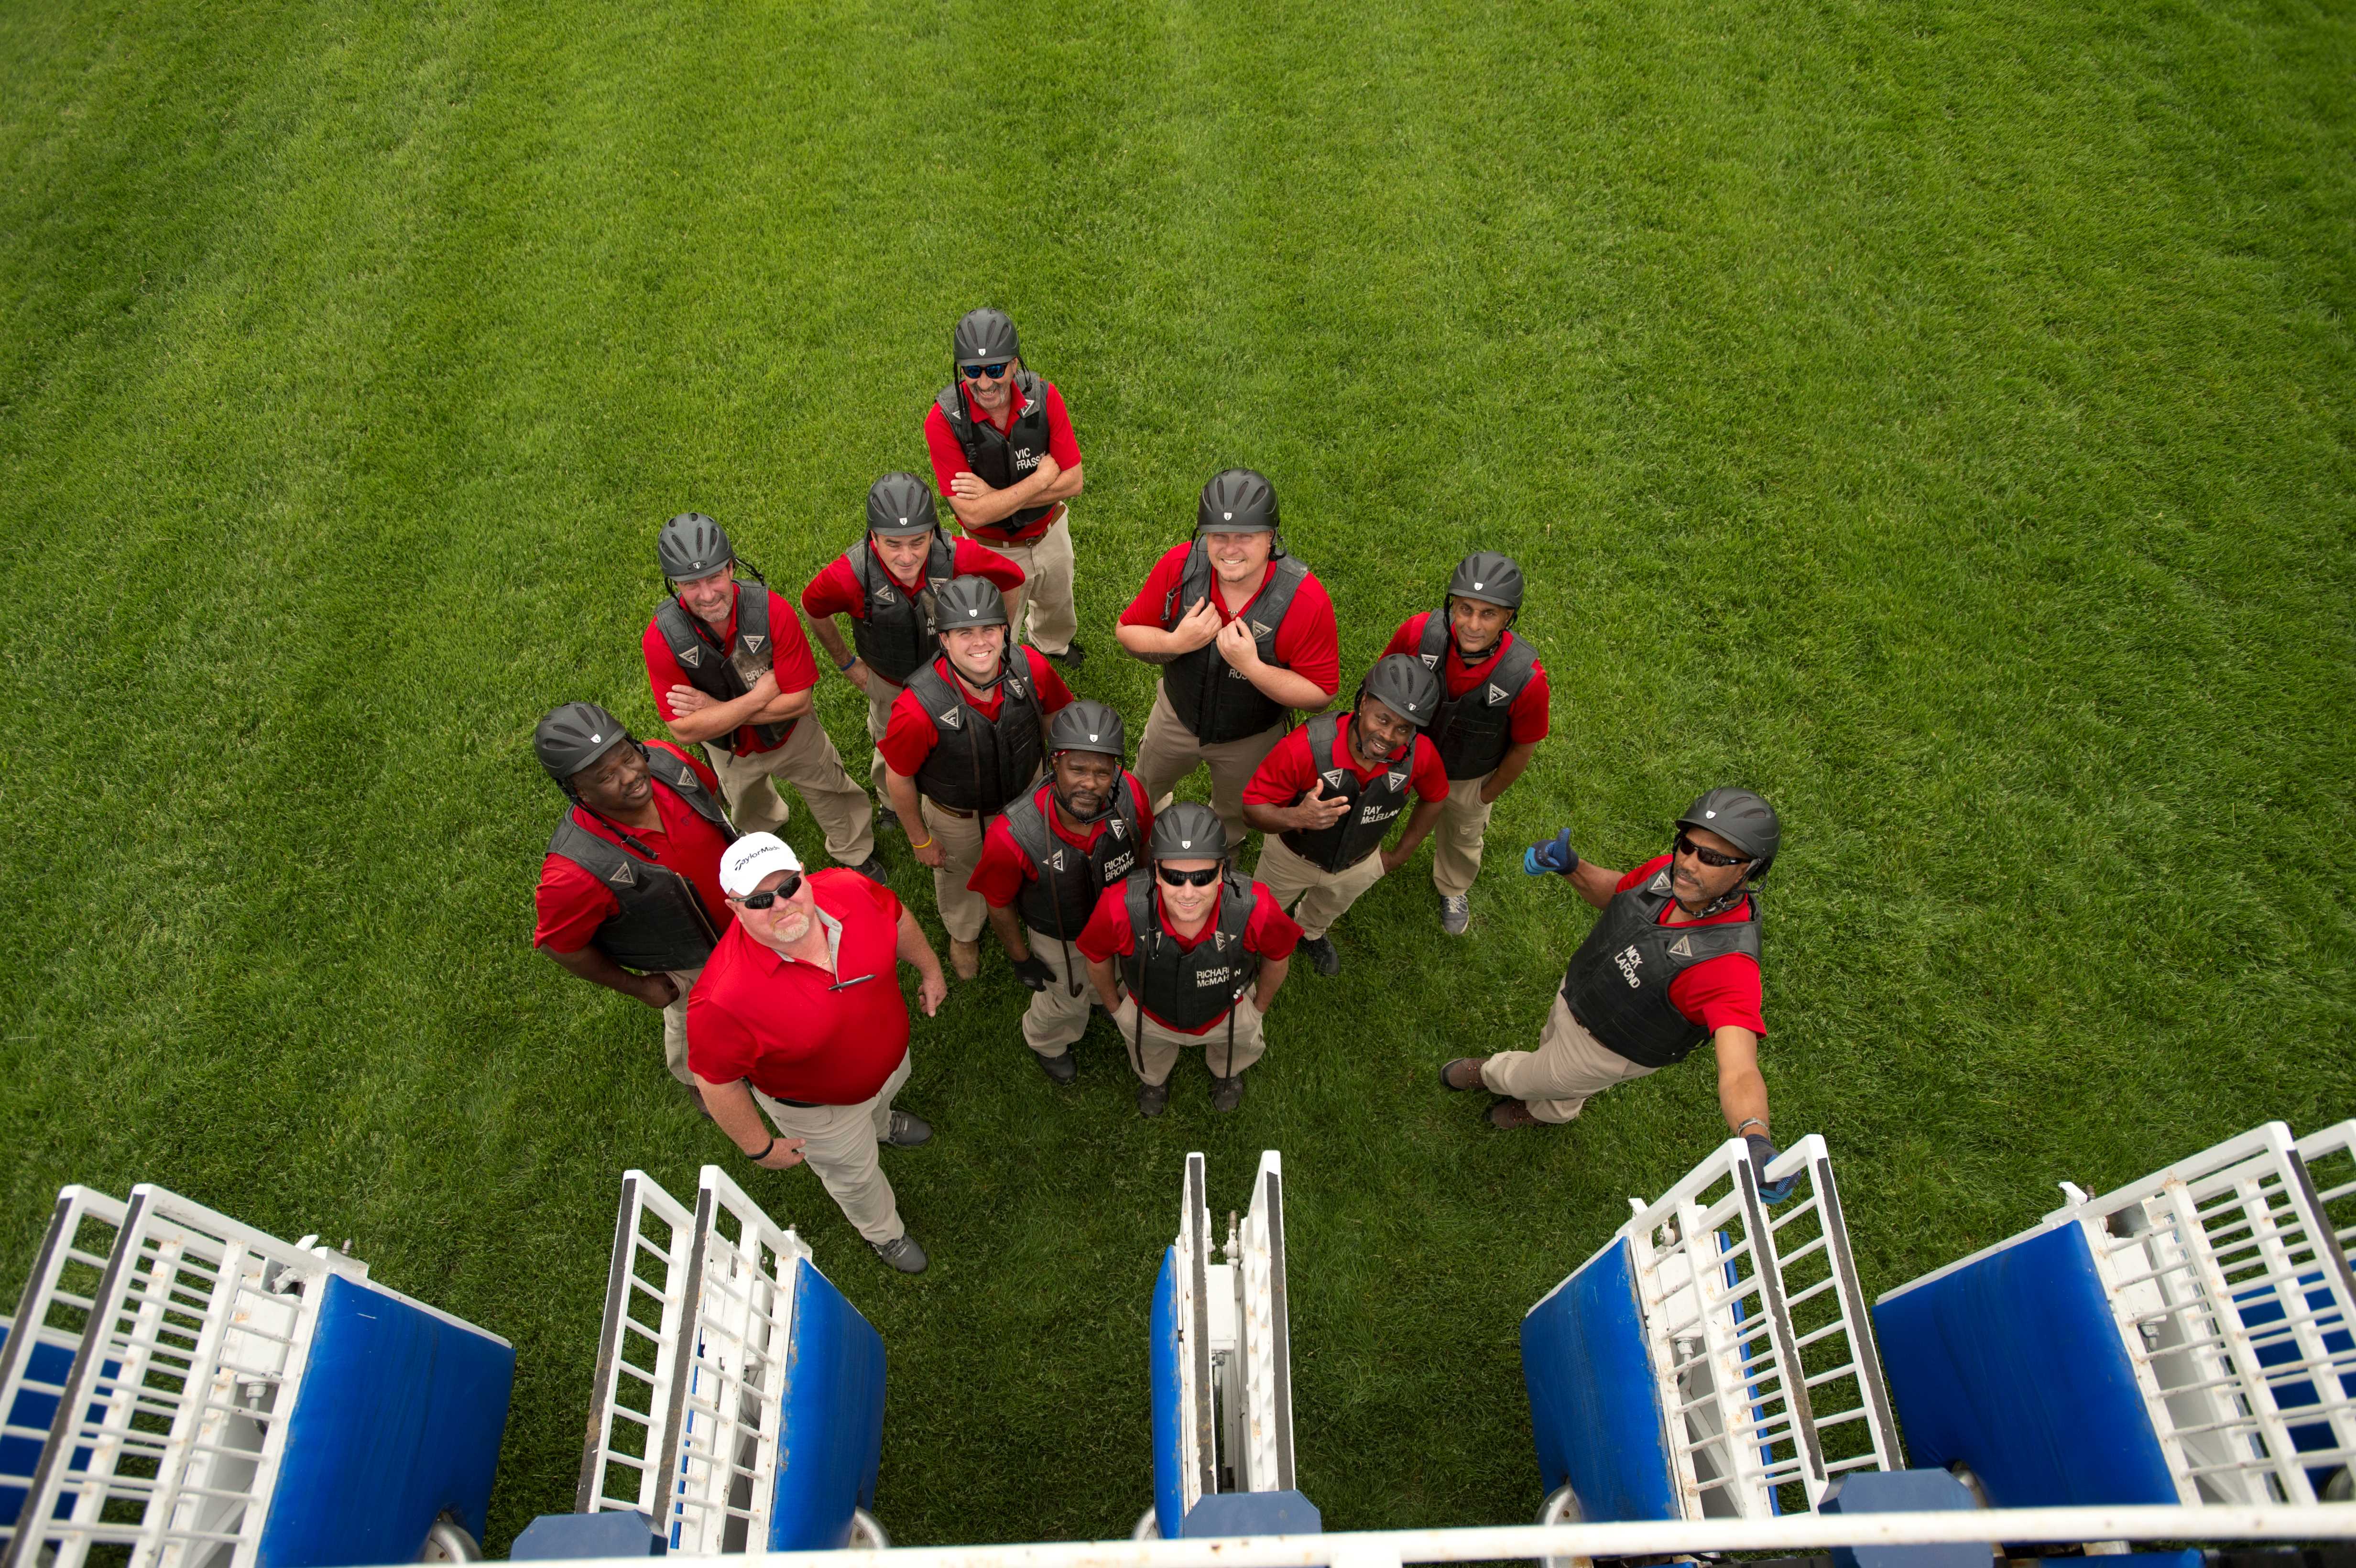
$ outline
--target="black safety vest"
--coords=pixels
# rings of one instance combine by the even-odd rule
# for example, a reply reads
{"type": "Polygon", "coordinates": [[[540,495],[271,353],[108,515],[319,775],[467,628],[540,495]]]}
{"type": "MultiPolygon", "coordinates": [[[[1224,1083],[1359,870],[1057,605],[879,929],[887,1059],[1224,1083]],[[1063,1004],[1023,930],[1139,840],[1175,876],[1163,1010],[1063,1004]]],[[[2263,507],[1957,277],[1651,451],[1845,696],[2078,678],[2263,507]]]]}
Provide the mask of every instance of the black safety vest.
{"type": "MultiPolygon", "coordinates": [[[[617,965],[641,971],[695,969],[704,965],[720,936],[692,883],[677,870],[643,859],[579,826],[568,809],[552,836],[547,851],[582,867],[614,893],[619,908],[593,933],[590,943],[617,965]]],[[[720,806],[686,763],[663,750],[641,746],[659,787],[667,787],[732,841],[738,836],[720,806]]]]}
{"type": "Polygon", "coordinates": [[[938,654],[933,595],[955,575],[953,544],[937,530],[916,589],[911,592],[895,581],[869,544],[863,543],[843,556],[862,592],[862,613],[853,621],[853,643],[858,655],[874,671],[894,685],[904,685],[911,675],[938,654]]]}
{"type": "Polygon", "coordinates": [[[1026,658],[1017,665],[1012,653],[1001,656],[1001,705],[994,721],[966,702],[961,684],[941,671],[940,658],[922,667],[905,684],[937,728],[937,742],[914,777],[920,793],[945,806],[994,816],[1023,794],[1038,775],[1044,754],[1038,699],[1026,658]]]}
{"type": "MultiPolygon", "coordinates": [[[[1031,475],[1048,451],[1049,428],[1044,383],[1026,367],[1014,375],[1014,389],[1023,398],[1024,409],[1003,433],[986,420],[977,421],[969,416],[961,387],[954,381],[937,395],[937,401],[974,474],[994,488],[1005,489],[1031,475]]],[[[968,528],[968,533],[996,542],[1013,542],[1020,532],[1055,509],[1056,502],[1019,509],[998,523],[968,528]]]]}
{"type": "MultiPolygon", "coordinates": [[[[1163,690],[1176,716],[1202,744],[1215,744],[1260,733],[1286,718],[1288,711],[1263,693],[1218,653],[1215,641],[1171,660],[1164,667],[1163,690]]],[[[1244,613],[1263,660],[1285,668],[1274,653],[1277,634],[1309,569],[1288,554],[1270,559],[1265,587],[1244,613]]],[[[1168,630],[1215,590],[1215,580],[1204,543],[1198,538],[1186,559],[1178,584],[1164,598],[1162,624],[1168,630]]]]}
{"type": "MultiPolygon", "coordinates": [[[[1487,677],[1456,698],[1445,697],[1427,732],[1440,754],[1451,781],[1482,777],[1494,771],[1511,748],[1510,718],[1513,706],[1533,675],[1537,657],[1526,641],[1507,632],[1508,644],[1487,677]]],[[[1451,645],[1451,627],[1444,609],[1427,617],[1417,656],[1441,679],[1443,695],[1447,687],[1445,665],[1451,645]]]]}
{"type": "MultiPolygon", "coordinates": [[[[721,702],[744,697],[763,672],[774,667],[774,641],[769,622],[769,592],[765,584],[738,582],[734,645],[723,654],[705,624],[673,596],[656,611],[655,623],[691,685],[721,702]]],[[[751,727],[769,750],[791,733],[798,720],[751,727]]],[[[734,731],[704,742],[732,752],[736,749],[734,731]]]]}
{"type": "MultiPolygon", "coordinates": [[[[1339,795],[1351,798],[1352,808],[1334,824],[1318,830],[1293,828],[1280,835],[1285,847],[1329,873],[1344,870],[1376,852],[1412,795],[1413,741],[1406,757],[1392,763],[1371,781],[1363,781],[1345,759],[1337,763],[1334,756],[1344,723],[1352,716],[1326,713],[1309,720],[1304,736],[1326,797],[1339,795]]],[[[1298,793],[1288,805],[1299,805],[1315,792],[1313,787],[1298,793]]]]}
{"type": "Polygon", "coordinates": [[[1256,902],[1252,885],[1230,867],[1225,876],[1214,931],[1190,949],[1182,945],[1165,931],[1157,906],[1155,882],[1150,876],[1132,879],[1126,887],[1126,904],[1134,946],[1120,961],[1125,986],[1141,1008],[1177,1029],[1202,1029],[1227,1014],[1256,981],[1261,957],[1245,948],[1243,938],[1256,902]]]}
{"type": "Polygon", "coordinates": [[[1123,772],[1113,804],[1091,848],[1083,852],[1052,829],[1050,785],[1044,784],[1005,812],[1007,828],[1032,863],[1035,877],[1024,882],[1015,906],[1028,928],[1066,941],[1076,940],[1093,912],[1103,890],[1128,879],[1139,869],[1143,804],[1134,777],[1123,772]]]}
{"type": "Polygon", "coordinates": [[[1685,1018],[1669,1000],[1669,987],[1678,974],[1707,959],[1730,954],[1761,955],[1760,910],[1755,893],[1750,896],[1748,918],[1740,923],[1660,925],[1657,919],[1672,901],[1670,869],[1665,866],[1649,880],[1612,897],[1569,964],[1561,993],[1574,1017],[1601,1043],[1633,1062],[1657,1069],[1681,1061],[1708,1037],[1706,1029],[1685,1018]]]}

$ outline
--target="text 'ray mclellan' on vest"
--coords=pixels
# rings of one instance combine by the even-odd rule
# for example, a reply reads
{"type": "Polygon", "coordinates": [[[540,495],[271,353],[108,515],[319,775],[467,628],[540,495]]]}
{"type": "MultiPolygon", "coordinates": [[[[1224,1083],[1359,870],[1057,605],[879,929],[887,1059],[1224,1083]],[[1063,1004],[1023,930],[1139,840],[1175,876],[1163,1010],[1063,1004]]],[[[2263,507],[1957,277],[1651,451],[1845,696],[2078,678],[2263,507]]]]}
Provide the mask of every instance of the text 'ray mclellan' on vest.
{"type": "MultiPolygon", "coordinates": [[[[1393,820],[1401,813],[1412,795],[1413,740],[1407,756],[1393,763],[1369,781],[1363,781],[1345,759],[1337,763],[1334,753],[1344,716],[1327,713],[1311,719],[1305,728],[1305,739],[1326,796],[1342,795],[1351,802],[1350,808],[1335,822],[1321,829],[1294,828],[1281,834],[1281,842],[1297,855],[1329,873],[1348,869],[1379,849],[1393,820]]],[[[1298,805],[1312,793],[1305,790],[1290,804],[1298,805]]]]}
{"type": "Polygon", "coordinates": [[[1575,1019],[1606,1047],[1639,1065],[1660,1068],[1682,1060],[1708,1038],[1707,1030],[1685,1018],[1669,1000],[1669,987],[1678,974],[1708,959],[1735,953],[1760,958],[1760,907],[1755,891],[1748,896],[1748,917],[1736,923],[1664,926],[1657,922],[1673,899],[1670,871],[1665,867],[1644,883],[1614,894],[1569,964],[1560,993],[1575,1019]]]}
{"type": "MultiPolygon", "coordinates": [[[[1216,744],[1258,734],[1282,721],[1289,710],[1269,698],[1219,654],[1215,641],[1173,658],[1163,667],[1163,688],[1173,712],[1201,744],[1216,744]]],[[[1292,556],[1272,557],[1263,588],[1244,613],[1262,661],[1280,666],[1274,654],[1277,634],[1309,569],[1292,556]]],[[[1162,615],[1164,628],[1173,627],[1215,589],[1205,544],[1198,538],[1186,558],[1178,584],[1166,595],[1162,615]]]]}
{"type": "MultiPolygon", "coordinates": [[[[674,658],[693,688],[722,703],[744,696],[762,674],[773,667],[774,649],[769,613],[769,592],[764,583],[736,583],[735,638],[732,646],[723,652],[701,621],[674,597],[664,602],[654,618],[674,658]]],[[[766,749],[775,747],[790,735],[798,719],[752,727],[766,749]]],[[[704,742],[733,752],[736,748],[734,731],[704,742]]]]}
{"type": "Polygon", "coordinates": [[[1157,906],[1153,879],[1140,877],[1128,882],[1125,897],[1134,948],[1120,959],[1124,983],[1140,1006],[1174,1029],[1188,1031],[1205,1029],[1227,1013],[1255,982],[1260,968],[1259,955],[1246,949],[1243,937],[1257,901],[1250,883],[1230,867],[1222,873],[1220,901],[1215,923],[1191,949],[1180,943],[1164,929],[1157,906]]]}
{"type": "Polygon", "coordinates": [[[1042,785],[1007,810],[1004,820],[1011,835],[1031,861],[1036,876],[1024,883],[1017,901],[1018,913],[1031,930],[1068,942],[1076,940],[1095,908],[1102,891],[1129,878],[1140,867],[1137,855],[1143,808],[1134,780],[1124,773],[1115,791],[1113,805],[1090,849],[1084,852],[1054,833],[1048,820],[1048,786],[1042,785]]]}
{"type": "Polygon", "coordinates": [[[939,673],[938,661],[918,670],[905,684],[936,727],[937,741],[914,779],[920,793],[942,805],[991,816],[1002,812],[1038,775],[1044,754],[1037,694],[1020,648],[1013,648],[1001,656],[1001,704],[994,720],[966,702],[962,684],[939,673]]]}
{"type": "MultiPolygon", "coordinates": [[[[640,858],[580,827],[568,809],[552,837],[547,852],[571,861],[594,876],[615,895],[618,908],[594,932],[590,942],[618,965],[642,972],[701,968],[721,937],[693,885],[678,871],[640,858]]],[[[687,764],[662,748],[641,747],[653,775],[733,842],[737,836],[722,809],[687,764]]]]}

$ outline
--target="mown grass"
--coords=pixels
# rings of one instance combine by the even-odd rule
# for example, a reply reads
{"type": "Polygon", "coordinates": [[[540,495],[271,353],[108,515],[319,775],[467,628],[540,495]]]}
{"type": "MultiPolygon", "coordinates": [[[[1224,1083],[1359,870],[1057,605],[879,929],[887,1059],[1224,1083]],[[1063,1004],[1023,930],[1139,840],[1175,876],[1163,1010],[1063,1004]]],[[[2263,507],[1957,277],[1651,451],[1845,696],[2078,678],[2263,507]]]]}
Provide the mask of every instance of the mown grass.
{"type": "MultiPolygon", "coordinates": [[[[1288,1159],[1301,1481],[1333,1527],[1519,1520],[1538,1501],[1515,1350],[1519,1312],[1719,1136],[1699,1064],[1610,1096],[1568,1132],[1501,1138],[1430,1080],[1443,1056],[1528,1040],[1585,914],[1511,871],[1511,850],[1567,824],[1590,856],[1627,865],[1704,784],[1749,782],[1783,807],[1788,840],[1770,901],[1767,1070],[1782,1131],[1831,1139],[1868,1286],[1880,1290],[2033,1220],[2061,1179],[2113,1183],[2270,1116],[2307,1128],[2356,1106],[2351,872],[2351,39],[2348,7],[2304,1],[1494,4],[532,5],[27,1],[0,14],[0,612],[5,618],[0,1126],[9,1147],[0,1275],[18,1278],[57,1184],[160,1181],[281,1233],[348,1237],[381,1278],[512,1338],[521,1358],[491,1534],[569,1505],[618,1171],[637,1164],[680,1192],[723,1147],[663,1079],[651,1018],[530,954],[529,886],[556,805],[527,746],[538,713],[580,696],[651,719],[635,643],[655,593],[652,528],[686,507],[718,515],[772,577],[797,583],[851,539],[867,482],[923,459],[916,427],[959,310],[1001,303],[1076,411],[1090,485],[1076,512],[1092,694],[1142,720],[1151,672],[1114,656],[1108,624],[1214,468],[1248,462],[1276,477],[1292,544],[1334,591],[1353,675],[1475,545],[1515,552],[1535,587],[1524,625],[1555,674],[1556,736],[1499,812],[1471,943],[1438,934],[1425,863],[1373,892],[1339,929],[1344,974],[1290,988],[1243,1113],[1214,1123],[1191,1072],[1163,1122],[1141,1124],[1106,1035],[1063,1093],[1028,1065],[1001,963],[920,1029],[907,1099],[941,1134],[892,1170],[934,1272],[886,1278],[805,1175],[749,1178],[884,1332],[894,1361],[881,1514],[904,1541],[1049,1538],[1120,1532],[1146,1499],[1145,1296],[1187,1148],[1209,1151],[1215,1202],[1236,1206],[1259,1147],[1288,1159]]],[[[861,735],[851,693],[830,678],[820,711],[847,752],[861,735]]]]}

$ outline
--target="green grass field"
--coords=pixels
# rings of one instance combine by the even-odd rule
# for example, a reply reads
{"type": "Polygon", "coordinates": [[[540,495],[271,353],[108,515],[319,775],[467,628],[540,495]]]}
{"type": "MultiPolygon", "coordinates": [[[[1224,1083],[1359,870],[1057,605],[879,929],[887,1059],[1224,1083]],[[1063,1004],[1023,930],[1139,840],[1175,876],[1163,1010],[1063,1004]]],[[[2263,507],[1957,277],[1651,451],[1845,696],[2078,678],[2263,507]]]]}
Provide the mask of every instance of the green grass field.
{"type": "MultiPolygon", "coordinates": [[[[881,1518],[908,1543],[1119,1534],[1147,1500],[1145,1309],[1187,1149],[1209,1152],[1215,1208],[1238,1206],[1258,1149],[1288,1161],[1301,1482],[1333,1528],[1518,1520],[1539,1501],[1515,1339],[1520,1312],[1723,1134],[1703,1062],[1602,1098],[1572,1130],[1499,1136],[1431,1079],[1443,1057],[1530,1041],[1588,912],[1514,869],[1519,846],[1568,825],[1590,857],[1627,866],[1705,784],[1750,783],[1784,814],[1768,917],[1768,1073],[1780,1134],[1831,1140],[1868,1288],[1878,1292],[2034,1220],[2062,1179],[2112,1184],[2273,1116],[2304,1130],[2353,1110],[2356,480],[2356,15],[2343,0],[1227,4],[375,5],[25,0],[0,12],[0,613],[5,613],[0,1296],[13,1296],[58,1184],[161,1182],[282,1234],[347,1238],[381,1279],[511,1338],[520,1355],[490,1544],[571,1500],[619,1171],[639,1165],[679,1193],[727,1148],[667,1082],[651,1013],[571,979],[530,950],[530,889],[559,802],[528,746],[538,715],[578,697],[652,724],[636,641],[657,596],[653,530],[681,508],[714,513],[771,578],[796,585],[853,539],[867,483],[923,460],[918,429],[959,311],[1001,303],[1074,410],[1089,485],[1075,512],[1090,694],[1142,720],[1152,672],[1116,655],[1109,624],[1216,467],[1250,463],[1280,486],[1290,542],[1333,590],[1351,678],[1475,546],[1517,554],[1556,693],[1554,737],[1499,810],[1469,943],[1439,934],[1425,853],[1337,927],[1344,973],[1289,986],[1241,1115],[1212,1120],[1199,1066],[1148,1125],[1101,1023],[1074,1091],[1053,1091],[1018,1040],[1023,992],[998,955],[918,1033],[908,1104],[941,1134],[890,1168],[932,1273],[887,1276],[805,1173],[733,1172],[803,1233],[891,1346],[881,1518]]],[[[861,709],[830,674],[819,712],[851,752],[861,709]]],[[[932,900],[896,837],[885,848],[925,919],[932,900]]]]}

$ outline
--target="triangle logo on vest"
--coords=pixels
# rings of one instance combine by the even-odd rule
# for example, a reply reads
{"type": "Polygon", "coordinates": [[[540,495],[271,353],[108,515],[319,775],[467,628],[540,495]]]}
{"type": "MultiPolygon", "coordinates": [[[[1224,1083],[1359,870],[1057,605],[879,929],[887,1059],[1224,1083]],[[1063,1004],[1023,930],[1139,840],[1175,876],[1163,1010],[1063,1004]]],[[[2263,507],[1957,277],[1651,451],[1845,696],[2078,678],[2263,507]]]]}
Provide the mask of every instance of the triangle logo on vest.
{"type": "Polygon", "coordinates": [[[1491,683],[1486,688],[1486,700],[1491,705],[1496,705],[1509,700],[1510,694],[1496,685],[1491,683]]]}
{"type": "Polygon", "coordinates": [[[1667,869],[1658,872],[1647,891],[1657,893],[1671,891],[1672,880],[1667,869]]]}
{"type": "Polygon", "coordinates": [[[637,879],[630,863],[626,859],[616,869],[609,879],[613,884],[620,886],[635,886],[637,879]]]}
{"type": "Polygon", "coordinates": [[[700,667],[703,652],[701,646],[690,646],[677,650],[677,654],[681,662],[689,668],[700,667]]]}
{"type": "Polygon", "coordinates": [[[953,730],[961,729],[961,714],[958,709],[954,708],[937,716],[937,722],[945,727],[953,730]]]}
{"type": "Polygon", "coordinates": [[[747,635],[742,638],[748,652],[757,653],[767,639],[761,635],[747,635]]]}
{"type": "Polygon", "coordinates": [[[1670,955],[1688,958],[1694,955],[1690,936],[1686,936],[1681,938],[1667,950],[1670,955]]]}

